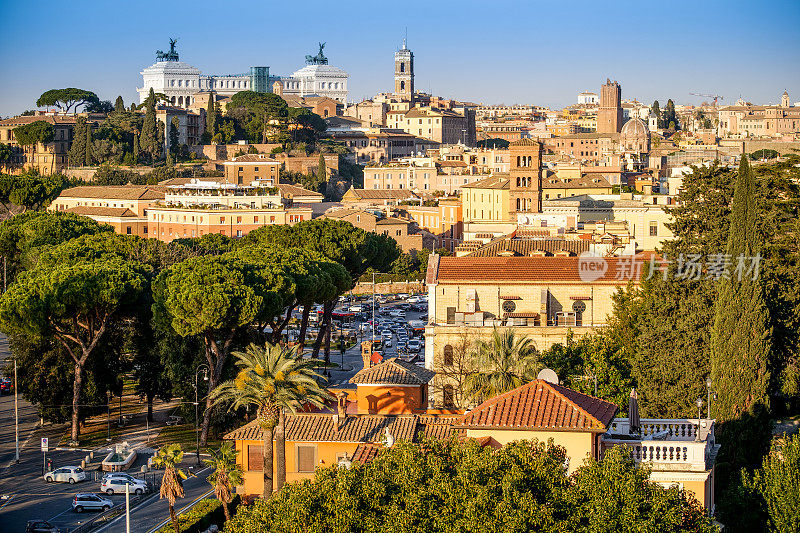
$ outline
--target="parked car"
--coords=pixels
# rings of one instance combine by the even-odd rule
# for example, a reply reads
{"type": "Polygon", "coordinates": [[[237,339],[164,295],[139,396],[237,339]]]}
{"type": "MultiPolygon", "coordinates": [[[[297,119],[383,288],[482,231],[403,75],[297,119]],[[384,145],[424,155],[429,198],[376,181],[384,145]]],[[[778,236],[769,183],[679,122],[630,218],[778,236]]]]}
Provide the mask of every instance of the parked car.
{"type": "Polygon", "coordinates": [[[86,510],[97,510],[106,511],[110,509],[114,506],[113,502],[109,499],[92,493],[77,493],[73,499],[72,506],[74,511],[80,513],[86,510]]]}
{"type": "Polygon", "coordinates": [[[0,381],[0,394],[5,393],[11,393],[13,390],[13,381],[7,377],[3,377],[0,381]]]}
{"type": "Polygon", "coordinates": [[[134,478],[130,480],[122,478],[104,478],[100,486],[100,491],[112,495],[116,493],[125,493],[126,484],[130,486],[129,493],[140,495],[148,491],[148,486],[145,481],[134,478]]]}
{"type": "Polygon", "coordinates": [[[416,353],[417,352],[421,349],[421,345],[418,340],[410,340],[408,343],[408,351],[416,353]]]}
{"type": "Polygon", "coordinates": [[[51,471],[44,474],[44,480],[49,483],[54,482],[67,482],[71,484],[85,480],[87,476],[83,469],[77,466],[66,466],[51,471]]]}
{"type": "Polygon", "coordinates": [[[138,479],[126,473],[120,472],[110,472],[105,474],[104,473],[102,480],[104,481],[107,479],[121,479],[129,481],[135,481],[138,479]]]}
{"type": "Polygon", "coordinates": [[[44,520],[32,520],[27,522],[26,529],[26,533],[60,533],[60,529],[55,526],[44,520]]]}

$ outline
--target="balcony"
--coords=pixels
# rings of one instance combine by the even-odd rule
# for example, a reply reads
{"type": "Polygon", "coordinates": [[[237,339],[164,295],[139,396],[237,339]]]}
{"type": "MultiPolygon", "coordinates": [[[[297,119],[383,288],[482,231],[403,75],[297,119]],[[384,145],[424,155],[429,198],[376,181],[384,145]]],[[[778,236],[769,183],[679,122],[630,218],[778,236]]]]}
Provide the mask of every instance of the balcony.
{"type": "Polygon", "coordinates": [[[651,467],[654,471],[679,470],[702,472],[711,468],[719,448],[714,436],[714,420],[698,419],[641,419],[641,435],[629,435],[629,419],[623,418],[613,420],[609,431],[601,437],[603,451],[615,446],[625,446],[629,448],[631,457],[637,464],[644,463],[651,467]]]}

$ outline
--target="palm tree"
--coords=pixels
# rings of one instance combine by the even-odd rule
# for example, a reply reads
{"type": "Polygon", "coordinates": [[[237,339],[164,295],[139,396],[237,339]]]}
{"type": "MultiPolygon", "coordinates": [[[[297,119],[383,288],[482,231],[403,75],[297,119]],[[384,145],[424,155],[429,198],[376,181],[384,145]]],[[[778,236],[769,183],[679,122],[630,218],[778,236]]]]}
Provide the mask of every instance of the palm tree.
{"type": "Polygon", "coordinates": [[[211,451],[211,459],[204,459],[204,462],[214,470],[207,478],[208,482],[213,486],[216,497],[222,503],[226,521],[230,520],[230,514],[228,505],[233,499],[232,488],[243,484],[243,476],[242,467],[237,464],[236,457],[238,453],[232,442],[229,441],[222,444],[219,450],[215,452],[211,451]]]}
{"type": "Polygon", "coordinates": [[[263,445],[263,497],[269,497],[273,491],[273,439],[278,441],[277,460],[277,488],[280,489],[285,481],[285,441],[283,424],[275,431],[278,424],[284,420],[286,409],[293,413],[305,403],[320,407],[333,396],[319,386],[317,380],[324,378],[313,370],[320,362],[298,358],[296,350],[268,343],[262,347],[251,343],[244,352],[233,352],[239,371],[235,379],[220,384],[211,394],[214,403],[231,402],[230,410],[254,407],[262,433],[263,445]]]}
{"type": "Polygon", "coordinates": [[[180,533],[180,529],[174,507],[176,499],[184,497],[184,491],[182,483],[188,476],[178,467],[183,457],[183,453],[180,444],[171,444],[161,447],[153,458],[152,465],[156,468],[164,468],[164,472],[160,490],[160,498],[168,500],[170,516],[175,533],[180,533]]]}
{"type": "Polygon", "coordinates": [[[496,327],[490,340],[479,340],[476,347],[476,358],[475,365],[479,370],[466,376],[464,382],[465,394],[474,401],[479,402],[514,389],[534,379],[543,366],[539,360],[538,353],[530,338],[523,336],[518,336],[513,328],[508,328],[501,333],[496,327]]]}

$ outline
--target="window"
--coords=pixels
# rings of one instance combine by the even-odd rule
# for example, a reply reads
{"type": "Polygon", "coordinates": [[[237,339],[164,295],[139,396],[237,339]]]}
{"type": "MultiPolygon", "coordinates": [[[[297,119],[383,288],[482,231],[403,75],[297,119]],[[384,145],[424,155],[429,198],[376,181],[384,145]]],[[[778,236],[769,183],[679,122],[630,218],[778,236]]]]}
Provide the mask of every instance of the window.
{"type": "Polygon", "coordinates": [[[127,235],[131,235],[132,233],[132,228],[129,226],[127,226],[126,229],[126,233],[127,235]]]}
{"type": "Polygon", "coordinates": [[[455,323],[455,319],[456,307],[447,307],[447,324],[453,324],[455,323]]]}
{"type": "Polygon", "coordinates": [[[649,224],[649,235],[652,236],[658,236],[658,223],[655,221],[651,221],[649,224]]]}
{"type": "Polygon", "coordinates": [[[453,366],[453,347],[448,344],[443,347],[443,366],[453,366]]]}
{"type": "Polygon", "coordinates": [[[314,472],[315,462],[315,454],[316,450],[314,446],[309,446],[297,445],[297,472],[314,472]]]}
{"type": "Polygon", "coordinates": [[[248,460],[247,471],[263,471],[263,461],[262,446],[258,445],[248,445],[248,460]]]}

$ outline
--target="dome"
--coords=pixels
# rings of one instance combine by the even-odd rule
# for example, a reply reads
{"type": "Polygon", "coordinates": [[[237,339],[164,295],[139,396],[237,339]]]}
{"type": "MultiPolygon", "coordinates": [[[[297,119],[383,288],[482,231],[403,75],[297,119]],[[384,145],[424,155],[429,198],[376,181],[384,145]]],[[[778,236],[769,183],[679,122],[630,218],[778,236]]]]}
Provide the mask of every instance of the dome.
{"type": "Polygon", "coordinates": [[[649,137],[649,131],[645,123],[640,118],[632,118],[623,125],[620,136],[623,138],[632,139],[645,138],[649,137]]]}

